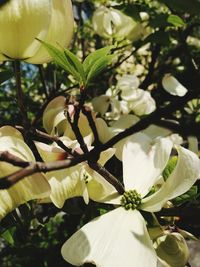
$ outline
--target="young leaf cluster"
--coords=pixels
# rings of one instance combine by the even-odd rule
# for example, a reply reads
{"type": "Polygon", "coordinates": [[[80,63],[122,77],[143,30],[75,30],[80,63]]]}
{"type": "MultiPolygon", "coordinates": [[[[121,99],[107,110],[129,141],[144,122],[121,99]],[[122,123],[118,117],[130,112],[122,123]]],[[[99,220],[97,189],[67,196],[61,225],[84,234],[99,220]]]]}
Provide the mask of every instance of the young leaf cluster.
{"type": "Polygon", "coordinates": [[[110,53],[113,47],[114,46],[108,46],[95,51],[87,56],[85,60],[81,63],[77,56],[72,53],[68,49],[60,50],[54,46],[42,41],[40,41],[44,46],[53,59],[54,59],[55,63],[65,70],[68,73],[72,75],[76,79],[80,86],[81,87],[86,88],[90,82],[104,70],[112,60],[113,59],[115,55],[110,53]]]}

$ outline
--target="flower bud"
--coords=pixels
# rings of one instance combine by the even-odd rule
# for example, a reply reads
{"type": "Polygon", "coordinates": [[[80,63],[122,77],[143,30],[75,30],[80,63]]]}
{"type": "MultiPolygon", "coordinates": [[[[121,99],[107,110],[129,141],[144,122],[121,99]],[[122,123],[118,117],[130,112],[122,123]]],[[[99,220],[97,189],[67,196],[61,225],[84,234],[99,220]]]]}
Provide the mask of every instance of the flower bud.
{"type": "Polygon", "coordinates": [[[184,267],[188,261],[189,255],[189,251],[186,242],[184,238],[181,234],[177,233],[171,233],[162,236],[158,238],[154,244],[154,247],[159,258],[163,265],[167,267],[184,267]]]}
{"type": "Polygon", "coordinates": [[[51,58],[46,50],[36,38],[37,38],[53,45],[57,45],[66,47],[69,43],[71,39],[73,30],[73,18],[71,0],[33,0],[29,1],[25,0],[10,0],[7,4],[3,5],[0,9],[0,60],[3,61],[11,59],[17,59],[26,61],[35,64],[41,64],[50,61],[51,58]]]}

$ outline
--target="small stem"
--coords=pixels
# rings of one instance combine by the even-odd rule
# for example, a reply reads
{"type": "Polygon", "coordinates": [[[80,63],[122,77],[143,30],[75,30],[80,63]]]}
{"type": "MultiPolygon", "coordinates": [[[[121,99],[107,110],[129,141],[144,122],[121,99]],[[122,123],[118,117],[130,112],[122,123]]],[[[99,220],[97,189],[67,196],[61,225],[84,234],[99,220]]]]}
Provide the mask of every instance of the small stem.
{"type": "Polygon", "coordinates": [[[48,97],[48,92],[45,80],[43,69],[42,65],[38,65],[39,72],[41,80],[42,86],[43,86],[43,90],[45,94],[46,97],[48,97]]]}
{"type": "Polygon", "coordinates": [[[21,115],[23,123],[23,127],[24,125],[25,129],[28,129],[28,125],[29,125],[27,113],[26,109],[24,105],[24,97],[21,84],[21,76],[20,61],[16,60],[14,62],[14,69],[16,81],[17,95],[17,100],[21,115]]]}

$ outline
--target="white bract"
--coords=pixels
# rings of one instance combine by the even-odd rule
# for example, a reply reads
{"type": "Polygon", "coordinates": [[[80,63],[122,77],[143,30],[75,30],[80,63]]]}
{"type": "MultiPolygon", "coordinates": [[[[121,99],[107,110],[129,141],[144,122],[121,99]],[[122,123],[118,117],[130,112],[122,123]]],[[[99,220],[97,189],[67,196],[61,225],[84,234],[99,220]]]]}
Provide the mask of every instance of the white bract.
{"type": "Polygon", "coordinates": [[[169,93],[172,95],[176,96],[180,96],[181,97],[185,95],[188,91],[177,79],[170,74],[167,74],[163,77],[162,82],[163,88],[169,93]]]}
{"type": "Polygon", "coordinates": [[[23,60],[35,64],[41,64],[50,61],[51,57],[39,41],[35,40],[37,38],[53,45],[65,47],[70,43],[72,37],[74,20],[73,21],[73,16],[71,0],[33,0],[29,1],[25,0],[11,0],[0,8],[0,61],[16,59],[23,60]]]}
{"type": "Polygon", "coordinates": [[[156,109],[156,104],[154,99],[152,98],[150,93],[139,88],[138,89],[140,82],[136,75],[132,74],[128,74],[130,75],[125,75],[118,80],[117,87],[121,92],[121,98],[125,101],[127,101],[127,103],[129,111],[133,111],[135,114],[139,116],[148,114],[152,112],[156,109]]]}
{"type": "MultiPolygon", "coordinates": [[[[44,198],[50,196],[50,186],[45,177],[43,173],[37,173],[23,179],[16,184],[6,190],[0,190],[0,219],[2,219],[5,215],[13,210],[20,205],[26,202],[31,200],[44,198]]],[[[31,151],[24,141],[21,133],[14,128],[9,126],[5,126],[0,128],[0,152],[4,152],[7,151],[13,155],[18,157],[23,160],[29,162],[34,162],[35,159],[31,151]]],[[[22,168],[14,166],[11,164],[0,160],[0,169],[1,171],[0,178],[10,175],[15,172],[22,168]]]]}
{"type": "Polygon", "coordinates": [[[123,149],[123,176],[126,193],[122,197],[115,192],[115,198],[111,196],[106,202],[121,206],[95,219],[84,226],[71,237],[62,247],[62,254],[65,260],[74,265],[79,266],[88,262],[94,263],[98,267],[131,267],[135,266],[140,267],[157,267],[157,257],[147,230],[145,221],[139,210],[143,210],[151,212],[159,211],[167,201],[180,195],[187,191],[194,183],[200,174],[200,163],[198,157],[192,152],[180,146],[177,148],[178,154],[178,161],[176,167],[166,181],[162,185],[160,189],[154,193],[147,196],[153,186],[158,180],[169,159],[173,143],[167,138],[158,138],[153,140],[144,134],[138,133],[129,138],[123,149]]]}

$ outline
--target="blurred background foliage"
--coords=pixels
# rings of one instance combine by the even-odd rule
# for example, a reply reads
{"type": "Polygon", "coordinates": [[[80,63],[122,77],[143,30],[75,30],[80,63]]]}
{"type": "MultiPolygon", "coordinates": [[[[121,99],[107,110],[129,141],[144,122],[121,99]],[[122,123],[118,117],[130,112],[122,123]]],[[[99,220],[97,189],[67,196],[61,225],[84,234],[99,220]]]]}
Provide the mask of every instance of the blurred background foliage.
{"type": "MultiPolygon", "coordinates": [[[[200,111],[199,88],[200,80],[199,74],[200,62],[200,0],[134,0],[114,1],[92,0],[74,1],[75,30],[73,40],[69,49],[83,60],[89,53],[104,46],[114,44],[117,52],[117,58],[103,73],[92,82],[88,88],[88,102],[94,97],[104,93],[109,88],[116,84],[117,76],[129,73],[135,73],[140,79],[141,83],[140,88],[150,90],[158,107],[164,106],[175,98],[161,89],[161,82],[165,73],[172,73],[189,91],[194,92],[195,99],[191,101],[177,113],[169,114],[169,119],[177,119],[186,127],[190,127],[199,133],[200,111]],[[117,8],[139,23],[141,23],[140,12],[146,12],[148,16],[145,26],[148,30],[148,34],[131,42],[125,39],[119,40],[115,38],[102,38],[94,30],[92,24],[92,15],[99,5],[117,8]]],[[[78,228],[85,223],[108,210],[109,208],[91,201],[87,207],[81,199],[75,198],[66,202],[62,210],[57,209],[51,204],[37,205],[33,202],[23,205],[8,215],[0,223],[0,267],[53,267],[72,266],[61,259],[60,249],[64,241],[78,228]]],[[[48,102],[56,96],[61,95],[67,96],[77,94],[78,90],[76,81],[63,70],[53,63],[38,66],[22,63],[22,84],[25,95],[25,101],[29,116],[36,128],[42,129],[42,113],[48,102]]],[[[16,101],[15,79],[13,73],[13,62],[3,62],[0,66],[0,108],[1,126],[8,124],[15,125],[22,123],[16,101]]],[[[200,218],[198,214],[188,218],[185,214],[177,219],[177,225],[199,236],[200,226],[200,218]]],[[[183,205],[189,208],[193,206],[200,209],[200,198],[198,192],[192,201],[186,201],[183,205]]],[[[0,5],[3,5],[5,1],[1,1],[0,5]]],[[[111,172],[118,172],[118,168],[111,172]]]]}

